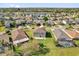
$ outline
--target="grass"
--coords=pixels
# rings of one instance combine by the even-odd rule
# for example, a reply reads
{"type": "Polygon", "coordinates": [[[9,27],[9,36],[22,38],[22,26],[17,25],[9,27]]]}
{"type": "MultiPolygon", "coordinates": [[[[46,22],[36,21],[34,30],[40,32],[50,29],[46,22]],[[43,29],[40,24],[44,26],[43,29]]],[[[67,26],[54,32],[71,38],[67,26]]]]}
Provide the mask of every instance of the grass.
{"type": "Polygon", "coordinates": [[[55,43],[54,38],[48,38],[45,40],[37,40],[40,42],[44,44],[49,48],[50,52],[45,55],[46,56],[79,56],[79,48],[77,47],[66,48],[62,48],[56,47],[55,43]]]}
{"type": "MultiPolygon", "coordinates": [[[[79,54],[79,48],[78,47],[66,48],[62,48],[56,47],[55,43],[55,39],[53,33],[51,38],[47,38],[42,40],[37,40],[37,42],[42,43],[45,45],[46,45],[47,49],[48,47],[50,51],[46,54],[44,55],[47,56],[78,56],[79,54]]],[[[33,32],[32,31],[34,30],[27,30],[29,31],[25,31],[27,32],[29,36],[32,36],[33,32]]],[[[49,27],[45,27],[47,28],[45,29],[51,33],[51,31],[49,27]]],[[[34,38],[34,40],[35,40],[35,39],[34,38]]]]}
{"type": "MultiPolygon", "coordinates": [[[[48,49],[49,47],[49,52],[43,56],[79,56],[79,48],[77,47],[66,48],[62,48],[56,47],[55,43],[55,39],[53,34],[51,35],[53,36],[45,39],[39,40],[35,39],[31,40],[30,41],[25,43],[26,44],[20,45],[22,46],[18,48],[27,54],[26,55],[31,51],[33,51],[38,48],[36,48],[37,43],[43,43],[48,49]]],[[[33,35],[33,29],[31,30],[32,29],[28,30],[30,29],[25,29],[25,31],[31,38],[33,35]]],[[[49,27],[45,27],[47,28],[45,29],[51,33],[51,31],[49,27]]],[[[79,44],[79,40],[77,43],[79,44]]],[[[41,57],[41,54],[40,55],[41,57]]]]}
{"type": "Polygon", "coordinates": [[[26,29],[24,30],[30,38],[31,37],[33,36],[33,33],[31,29],[26,29]]]}
{"type": "MultiPolygon", "coordinates": [[[[37,41],[42,43],[48,47],[50,51],[51,52],[49,52],[44,56],[78,56],[79,54],[79,48],[77,47],[66,48],[62,48],[56,47],[55,43],[55,39],[53,34],[52,37],[53,38],[49,38],[42,40],[37,40],[37,41]]],[[[51,30],[50,32],[49,28],[46,29],[51,33],[51,30]]]]}
{"type": "Polygon", "coordinates": [[[79,45],[79,40],[74,40],[75,43],[78,47],[79,45]]]}
{"type": "Polygon", "coordinates": [[[1,32],[5,31],[5,27],[0,27],[0,32],[1,32]]]}

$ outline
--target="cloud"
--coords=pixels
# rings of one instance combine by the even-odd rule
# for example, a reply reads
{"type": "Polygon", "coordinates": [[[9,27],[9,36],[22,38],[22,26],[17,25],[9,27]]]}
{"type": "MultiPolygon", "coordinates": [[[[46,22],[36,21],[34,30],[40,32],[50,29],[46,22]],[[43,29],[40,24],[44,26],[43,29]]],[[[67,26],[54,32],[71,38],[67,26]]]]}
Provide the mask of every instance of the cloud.
{"type": "Polygon", "coordinates": [[[10,7],[14,7],[14,5],[10,5],[10,7]]]}
{"type": "Polygon", "coordinates": [[[21,5],[15,5],[11,4],[10,7],[17,8],[21,7],[19,6],[21,5]]]}
{"type": "Polygon", "coordinates": [[[16,5],[13,7],[19,8],[20,6],[21,5],[16,5]]]}

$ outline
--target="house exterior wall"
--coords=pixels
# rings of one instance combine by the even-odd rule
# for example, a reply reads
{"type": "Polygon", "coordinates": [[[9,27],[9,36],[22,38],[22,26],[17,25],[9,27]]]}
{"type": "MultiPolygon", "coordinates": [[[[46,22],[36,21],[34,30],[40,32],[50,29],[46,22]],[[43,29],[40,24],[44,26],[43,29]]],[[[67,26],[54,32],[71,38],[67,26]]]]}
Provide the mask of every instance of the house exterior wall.
{"type": "Polygon", "coordinates": [[[38,30],[34,32],[33,35],[35,39],[45,39],[46,35],[46,31],[42,30],[38,30]]]}
{"type": "Polygon", "coordinates": [[[45,37],[46,35],[46,33],[44,32],[35,32],[34,35],[36,37],[45,37]]]}
{"type": "Polygon", "coordinates": [[[17,45],[16,44],[24,42],[29,40],[29,38],[24,38],[22,39],[13,41],[13,44],[17,45]]]}
{"type": "Polygon", "coordinates": [[[64,47],[70,47],[74,46],[73,42],[63,41],[58,41],[58,45],[59,44],[64,47]]]}

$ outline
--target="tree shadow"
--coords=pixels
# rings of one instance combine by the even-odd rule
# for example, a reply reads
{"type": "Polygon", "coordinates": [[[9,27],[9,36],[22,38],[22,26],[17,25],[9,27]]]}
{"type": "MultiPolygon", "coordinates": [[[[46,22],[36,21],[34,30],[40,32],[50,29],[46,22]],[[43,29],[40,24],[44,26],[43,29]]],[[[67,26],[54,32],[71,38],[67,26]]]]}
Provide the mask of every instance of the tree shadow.
{"type": "Polygon", "coordinates": [[[52,36],[50,32],[46,32],[46,36],[47,38],[51,38],[52,36]]]}

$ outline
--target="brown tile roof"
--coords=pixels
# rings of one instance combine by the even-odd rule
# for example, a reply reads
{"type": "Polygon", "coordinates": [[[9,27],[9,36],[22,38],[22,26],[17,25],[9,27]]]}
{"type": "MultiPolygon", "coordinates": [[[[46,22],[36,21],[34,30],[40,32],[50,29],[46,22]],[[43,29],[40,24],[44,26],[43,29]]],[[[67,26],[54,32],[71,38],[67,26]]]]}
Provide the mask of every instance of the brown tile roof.
{"type": "Polygon", "coordinates": [[[24,31],[23,31],[19,29],[12,31],[12,37],[13,41],[18,40],[25,38],[27,38],[27,36],[24,31]]]}
{"type": "Polygon", "coordinates": [[[74,30],[64,30],[73,38],[74,38],[78,36],[79,36],[79,33],[74,30]]]}
{"type": "Polygon", "coordinates": [[[4,33],[2,34],[0,34],[0,40],[4,40],[5,42],[9,42],[9,38],[8,34],[4,33]]]}
{"type": "Polygon", "coordinates": [[[45,32],[46,31],[44,27],[40,27],[34,30],[36,31],[33,32],[45,32]]]}

